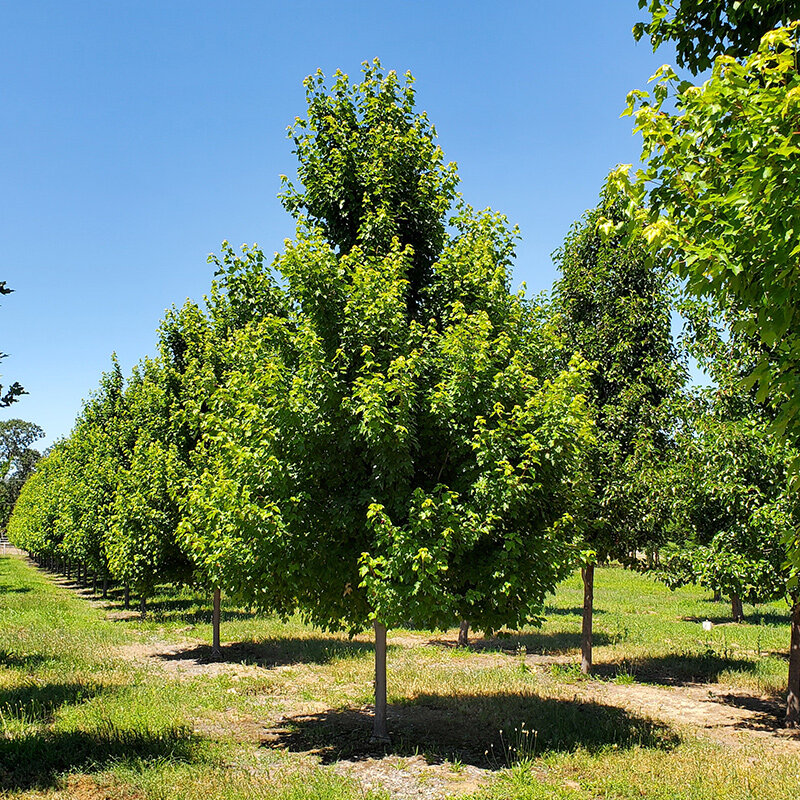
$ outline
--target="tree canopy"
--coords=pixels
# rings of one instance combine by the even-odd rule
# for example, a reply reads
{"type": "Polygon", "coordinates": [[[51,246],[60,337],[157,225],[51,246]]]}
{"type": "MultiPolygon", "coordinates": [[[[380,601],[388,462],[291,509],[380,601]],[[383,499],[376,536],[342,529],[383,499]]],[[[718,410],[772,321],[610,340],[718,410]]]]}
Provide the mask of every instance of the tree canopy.
{"type": "MultiPolygon", "coordinates": [[[[754,362],[744,382],[758,388],[756,399],[780,410],[772,426],[790,448],[800,443],[800,309],[797,287],[800,283],[800,206],[797,202],[800,179],[800,75],[797,68],[799,20],[764,35],[756,52],[740,60],[723,54],[715,60],[711,77],[700,87],[680,80],[671,68],[664,66],[655,74],[652,92],[636,91],[629,94],[627,113],[633,114],[643,139],[642,166],[632,179],[629,164],[613,172],[610,182],[628,192],[631,213],[645,224],[645,235],[654,246],[669,253],[690,294],[707,300],[717,313],[729,316],[735,334],[753,341],[754,362]]],[[[800,722],[800,602],[794,597],[787,719],[792,725],[800,722]]],[[[796,571],[800,566],[800,528],[787,531],[788,556],[796,571]]],[[[800,488],[800,459],[796,455],[789,469],[796,488],[800,488]]],[[[607,234],[618,228],[611,219],[604,225],[607,234]]]]}
{"type": "Polygon", "coordinates": [[[800,308],[796,290],[800,277],[800,208],[796,201],[800,185],[800,75],[796,69],[797,24],[767,34],[757,52],[741,63],[729,57],[718,57],[710,80],[699,88],[680,81],[668,66],[659,70],[652,93],[637,91],[630,94],[628,112],[636,115],[636,129],[643,135],[645,165],[631,182],[625,165],[611,179],[626,186],[637,208],[647,206],[645,234],[654,245],[670,251],[689,292],[712,301],[717,309],[731,313],[736,330],[759,341],[758,356],[748,379],[760,386],[760,399],[770,398],[783,409],[777,425],[795,440],[800,434],[800,308]],[[675,112],[665,111],[667,97],[675,98],[675,112]]]}
{"type": "Polygon", "coordinates": [[[5,528],[17,498],[23,485],[33,471],[40,457],[40,453],[32,447],[33,443],[44,436],[44,432],[38,425],[19,419],[0,421],[0,530],[5,528]]]}
{"type": "Polygon", "coordinates": [[[796,0],[638,0],[639,9],[647,9],[651,19],[635,24],[633,31],[636,41],[648,36],[655,50],[666,41],[674,42],[676,49],[676,59],[679,66],[687,68],[695,75],[709,68],[717,56],[724,55],[739,59],[748,56],[758,48],[762,35],[800,16],[800,2],[796,0]]]}
{"type": "Polygon", "coordinates": [[[581,510],[584,520],[584,612],[582,646],[582,669],[589,672],[592,659],[592,614],[594,565],[611,557],[630,562],[630,554],[644,549],[660,537],[659,515],[651,512],[649,477],[668,444],[671,414],[668,407],[685,378],[671,335],[672,282],[668,264],[663,257],[653,258],[641,233],[603,238],[597,226],[604,219],[623,219],[624,204],[607,191],[598,206],[575,225],[554,257],[562,275],[554,286],[553,303],[557,326],[567,353],[578,353],[593,365],[588,396],[596,419],[597,436],[588,458],[586,503],[581,510]]]}

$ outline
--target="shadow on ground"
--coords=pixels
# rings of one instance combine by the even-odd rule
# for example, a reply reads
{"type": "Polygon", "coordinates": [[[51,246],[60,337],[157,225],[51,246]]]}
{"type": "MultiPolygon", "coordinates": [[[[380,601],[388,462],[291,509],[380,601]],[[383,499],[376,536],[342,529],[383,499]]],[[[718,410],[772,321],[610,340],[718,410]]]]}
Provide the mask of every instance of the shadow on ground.
{"type": "MultiPolygon", "coordinates": [[[[563,654],[579,650],[581,643],[581,634],[569,632],[535,632],[515,633],[506,635],[480,638],[470,637],[469,648],[476,651],[487,651],[502,652],[506,654],[520,654],[524,648],[525,653],[545,655],[563,654]]],[[[428,644],[445,647],[453,647],[457,644],[455,639],[433,638],[428,644]]],[[[609,645],[611,641],[607,635],[601,632],[594,632],[593,639],[595,646],[609,645]]]]}
{"type": "MultiPolygon", "coordinates": [[[[222,645],[222,662],[252,665],[267,668],[299,663],[324,664],[336,659],[358,657],[367,652],[372,652],[372,644],[368,642],[339,639],[332,637],[319,636],[306,638],[292,637],[240,642],[222,645]]],[[[158,657],[167,661],[189,661],[210,662],[214,661],[210,645],[201,645],[175,652],[159,654],[158,657]]]]}
{"type": "Polygon", "coordinates": [[[800,738],[800,731],[792,731],[785,728],[786,701],[781,697],[758,697],[730,693],[715,697],[715,702],[748,710],[752,715],[746,722],[738,723],[736,728],[772,732],[782,732],[792,738],[800,738]]]}
{"type": "MultiPolygon", "coordinates": [[[[575,616],[581,619],[583,612],[583,607],[577,607],[565,608],[559,607],[547,606],[542,613],[543,617],[558,616],[575,616]]],[[[594,608],[593,611],[593,616],[604,615],[602,614],[608,613],[602,609],[594,608]]]]}
{"type": "Polygon", "coordinates": [[[13,651],[0,648],[0,666],[31,671],[49,661],[57,660],[57,656],[47,656],[40,653],[20,653],[13,651]]]}
{"type": "Polygon", "coordinates": [[[596,664],[593,669],[593,674],[602,678],[613,678],[623,673],[631,676],[638,682],[659,685],[678,686],[699,683],[715,683],[724,672],[756,673],[757,665],[756,661],[741,658],[725,657],[712,653],[676,654],[660,657],[638,658],[620,663],[596,664]]]}
{"type": "Polygon", "coordinates": [[[0,690],[0,709],[4,718],[29,723],[51,723],[57,710],[64,706],[81,704],[110,689],[99,684],[72,682],[74,683],[47,683],[43,684],[29,683],[14,687],[0,690]]]}
{"type": "Polygon", "coordinates": [[[23,791],[33,789],[46,789],[55,785],[64,772],[100,772],[112,764],[136,763],[161,759],[192,761],[197,748],[197,739],[185,730],[177,728],[158,732],[120,730],[110,725],[107,729],[93,731],[43,732],[31,733],[16,737],[0,739],[0,790],[23,791]]]}
{"type": "Polygon", "coordinates": [[[533,694],[498,693],[482,695],[421,695],[402,704],[390,706],[388,718],[392,744],[383,747],[370,744],[372,716],[368,709],[343,709],[286,718],[282,727],[269,732],[262,742],[264,746],[279,747],[298,752],[313,752],[326,764],[346,759],[357,760],[387,754],[410,756],[422,753],[429,763],[458,760],[481,768],[500,769],[521,757],[550,752],[568,752],[580,747],[592,751],[612,745],[621,748],[639,746],[669,750],[679,742],[679,737],[667,725],[638,716],[619,708],[589,701],[545,699],[533,694]]]}

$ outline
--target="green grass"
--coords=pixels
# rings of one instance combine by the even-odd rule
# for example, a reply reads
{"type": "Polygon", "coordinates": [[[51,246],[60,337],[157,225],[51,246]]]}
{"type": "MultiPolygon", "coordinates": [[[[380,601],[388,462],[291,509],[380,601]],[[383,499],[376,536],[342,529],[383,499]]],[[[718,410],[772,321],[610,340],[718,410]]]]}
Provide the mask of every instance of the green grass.
{"type": "Polygon", "coordinates": [[[786,679],[787,610],[777,605],[757,609],[747,624],[725,624],[726,604],[712,602],[695,588],[672,592],[642,576],[619,569],[598,569],[596,584],[596,677],[588,681],[576,670],[582,589],[577,577],[565,582],[553,600],[543,627],[487,639],[476,636],[469,651],[453,647],[455,632],[394,631],[390,636],[389,683],[391,750],[387,755],[369,747],[372,653],[368,639],[320,633],[294,618],[286,623],[228,606],[222,620],[226,657],[236,668],[197,674],[173,669],[182,659],[131,658],[125,653],[163,650],[181,642],[192,656],[207,657],[211,615],[205,598],[187,589],[151,597],[148,619],[120,615],[120,598],[115,596],[109,609],[14,558],[1,558],[0,577],[0,794],[17,798],[193,798],[346,799],[366,796],[356,780],[335,770],[342,759],[389,758],[446,764],[455,781],[467,767],[485,769],[486,780],[475,798],[772,798],[795,797],[798,758],[770,755],[755,739],[747,748],[725,747],[696,739],[692,733],[581,694],[586,686],[618,683],[635,692],[637,683],[678,684],[699,679],[764,694],[781,690],[786,679]],[[707,617],[720,623],[708,635],[699,623],[707,617]],[[559,656],[558,663],[542,664],[541,656],[559,656]]]}

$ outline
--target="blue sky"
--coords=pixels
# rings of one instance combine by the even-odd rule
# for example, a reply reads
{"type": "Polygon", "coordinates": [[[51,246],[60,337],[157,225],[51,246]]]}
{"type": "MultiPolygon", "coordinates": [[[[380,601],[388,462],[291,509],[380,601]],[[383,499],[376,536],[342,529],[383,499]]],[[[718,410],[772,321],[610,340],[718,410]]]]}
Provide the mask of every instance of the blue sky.
{"type": "Polygon", "coordinates": [[[255,242],[271,254],[294,229],[276,198],[282,173],[293,175],[295,164],[285,128],[305,110],[302,78],[319,68],[329,75],[337,68],[357,77],[361,62],[379,56],[385,67],[415,74],[418,104],[435,123],[447,159],[458,162],[464,196],[475,207],[499,210],[520,226],[522,236],[514,276],[532,291],[548,290],[556,276],[550,257],[574,220],[595,203],[604,177],[616,163],[636,161],[640,149],[629,118],[619,118],[628,90],[641,87],[672,51],[651,52],[647,42],[634,43],[630,28],[641,16],[635,0],[491,3],[409,0],[393,2],[205,2],[201,0],[125,0],[78,2],[27,1],[0,5],[2,201],[0,213],[0,278],[15,290],[0,307],[0,350],[11,354],[0,365],[1,383],[19,379],[30,393],[0,417],[20,416],[43,426],[48,442],[68,433],[81,404],[116,350],[125,371],[154,348],[156,327],[167,307],[205,294],[213,273],[205,258],[225,239],[236,245],[255,242]]]}

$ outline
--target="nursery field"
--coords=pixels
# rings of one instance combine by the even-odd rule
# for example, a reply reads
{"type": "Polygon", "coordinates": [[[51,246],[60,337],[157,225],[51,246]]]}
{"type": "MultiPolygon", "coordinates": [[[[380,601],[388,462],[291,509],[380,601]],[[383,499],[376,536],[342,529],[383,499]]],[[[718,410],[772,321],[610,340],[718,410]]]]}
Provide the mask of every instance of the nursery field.
{"type": "Polygon", "coordinates": [[[746,608],[746,623],[728,623],[729,604],[712,602],[701,589],[669,590],[645,577],[615,568],[599,569],[596,580],[595,675],[587,680],[578,673],[581,584],[577,576],[560,586],[542,626],[489,639],[474,634],[469,649],[455,647],[457,632],[389,631],[389,747],[369,745],[373,663],[370,638],[324,633],[294,619],[284,622],[223,605],[223,662],[210,662],[210,613],[206,598],[185,591],[153,597],[144,621],[113,595],[107,602],[57,576],[41,572],[18,556],[0,559],[0,796],[13,798],[218,799],[273,798],[441,798],[677,798],[795,798],[800,780],[800,740],[779,727],[787,669],[788,611],[778,604],[746,608]],[[702,629],[705,618],[715,623],[710,633],[702,629]]]}

